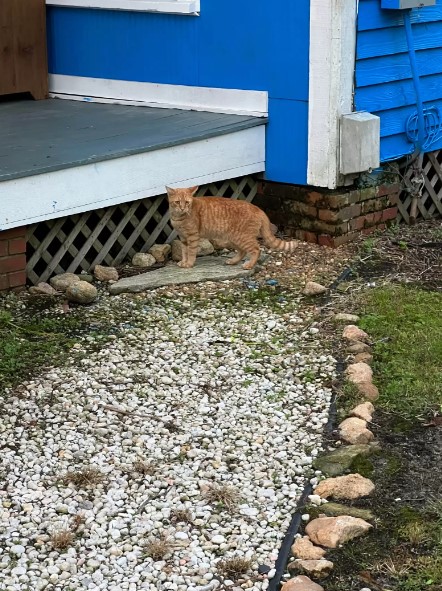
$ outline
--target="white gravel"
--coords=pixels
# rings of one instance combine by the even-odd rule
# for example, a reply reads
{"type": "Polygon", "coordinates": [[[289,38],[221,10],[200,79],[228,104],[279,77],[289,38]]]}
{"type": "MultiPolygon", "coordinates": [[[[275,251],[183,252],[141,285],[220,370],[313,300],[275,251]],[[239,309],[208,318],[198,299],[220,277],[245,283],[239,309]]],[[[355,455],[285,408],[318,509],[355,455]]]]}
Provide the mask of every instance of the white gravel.
{"type": "Polygon", "coordinates": [[[325,386],[334,375],[335,361],[324,350],[320,331],[298,315],[296,302],[270,306],[262,302],[234,305],[216,300],[206,302],[152,294],[134,298],[103,299],[89,314],[105,315],[123,332],[97,351],[91,351],[92,332],[77,348],[77,357],[27,383],[7,400],[0,424],[0,589],[6,591],[100,589],[112,591],[215,589],[221,584],[265,591],[269,577],[256,577],[258,564],[273,565],[299,495],[308,480],[317,481],[310,464],[321,449],[323,427],[327,420],[331,391],[325,386]],[[222,580],[216,562],[234,556],[250,557],[253,568],[239,581],[222,580]],[[59,481],[66,472],[95,467],[106,476],[103,483],[82,489],[59,481]],[[232,509],[207,502],[203,494],[212,483],[231,486],[238,493],[238,505],[232,509]],[[70,528],[79,514],[83,519],[69,548],[57,552],[50,543],[53,532],[70,528]],[[147,553],[146,542],[166,535],[172,545],[170,554],[156,563],[147,553]],[[176,523],[172,517],[175,509],[189,509],[193,523],[176,523]],[[136,461],[148,463],[154,473],[143,475],[133,470],[136,461]]]}

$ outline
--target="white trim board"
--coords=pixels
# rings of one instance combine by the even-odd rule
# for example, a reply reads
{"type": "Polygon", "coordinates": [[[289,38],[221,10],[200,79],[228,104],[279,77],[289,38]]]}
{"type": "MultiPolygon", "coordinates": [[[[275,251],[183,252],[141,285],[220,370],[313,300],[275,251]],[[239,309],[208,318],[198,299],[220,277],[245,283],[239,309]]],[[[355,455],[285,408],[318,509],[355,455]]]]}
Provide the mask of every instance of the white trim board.
{"type": "Polygon", "coordinates": [[[15,227],[83,212],[162,194],[166,185],[186,187],[219,181],[265,171],[265,126],[261,125],[225,135],[168,148],[27,177],[0,182],[0,231],[15,227]]]}
{"type": "Polygon", "coordinates": [[[339,127],[341,116],[352,112],[356,45],[357,7],[357,0],[311,0],[310,11],[310,44],[308,165],[307,180],[308,184],[321,187],[336,188],[340,182],[339,167],[339,127]]]}
{"type": "Polygon", "coordinates": [[[256,91],[161,84],[146,82],[140,82],[50,74],[49,79],[50,97],[95,102],[109,102],[113,103],[164,108],[169,108],[266,117],[268,113],[268,93],[264,91],[256,91]]]}
{"type": "Polygon", "coordinates": [[[198,16],[200,9],[200,0],[46,0],[46,4],[54,6],[114,10],[123,10],[164,13],[191,15],[198,16]]]}

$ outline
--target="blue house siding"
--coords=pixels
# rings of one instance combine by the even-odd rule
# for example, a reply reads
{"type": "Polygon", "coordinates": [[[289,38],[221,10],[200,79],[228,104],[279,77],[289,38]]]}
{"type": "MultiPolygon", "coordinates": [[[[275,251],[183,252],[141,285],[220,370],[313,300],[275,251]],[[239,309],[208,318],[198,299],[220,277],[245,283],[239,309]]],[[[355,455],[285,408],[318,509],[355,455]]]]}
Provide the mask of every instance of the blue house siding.
{"type": "MultiPolygon", "coordinates": [[[[403,13],[398,10],[382,10],[380,0],[360,0],[359,7],[357,49],[355,105],[356,110],[364,110],[377,114],[381,119],[381,161],[394,159],[413,152],[415,146],[408,140],[405,130],[409,116],[416,113],[416,98],[413,84],[403,20],[403,13]]],[[[437,6],[412,10],[413,31],[423,98],[425,107],[438,107],[442,114],[442,0],[438,0],[437,6]]],[[[442,136],[428,149],[433,150],[442,149],[442,136]]]]}
{"type": "Polygon", "coordinates": [[[112,11],[48,7],[48,36],[49,72],[56,74],[171,84],[251,90],[264,90],[269,92],[269,123],[267,133],[267,178],[274,181],[305,184],[307,171],[309,36],[309,0],[275,0],[271,3],[261,3],[254,0],[202,0],[201,17],[192,17],[123,11],[112,11]]]}

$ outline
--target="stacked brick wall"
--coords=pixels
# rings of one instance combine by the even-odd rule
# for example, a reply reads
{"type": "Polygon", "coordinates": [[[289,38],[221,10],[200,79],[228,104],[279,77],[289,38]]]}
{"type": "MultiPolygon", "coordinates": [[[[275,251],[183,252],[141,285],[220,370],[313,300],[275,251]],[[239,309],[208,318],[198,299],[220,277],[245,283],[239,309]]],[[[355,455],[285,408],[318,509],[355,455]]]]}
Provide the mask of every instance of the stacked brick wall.
{"type": "Polygon", "coordinates": [[[26,227],[22,227],[4,231],[0,231],[0,292],[11,290],[17,291],[23,288],[26,283],[26,227]]]}
{"type": "Polygon", "coordinates": [[[260,187],[258,195],[254,202],[265,210],[273,222],[291,236],[306,241],[334,247],[338,246],[354,239],[361,234],[368,234],[385,226],[397,217],[397,205],[400,189],[398,184],[379,185],[360,189],[342,189],[331,191],[273,183],[263,182],[260,187]]]}

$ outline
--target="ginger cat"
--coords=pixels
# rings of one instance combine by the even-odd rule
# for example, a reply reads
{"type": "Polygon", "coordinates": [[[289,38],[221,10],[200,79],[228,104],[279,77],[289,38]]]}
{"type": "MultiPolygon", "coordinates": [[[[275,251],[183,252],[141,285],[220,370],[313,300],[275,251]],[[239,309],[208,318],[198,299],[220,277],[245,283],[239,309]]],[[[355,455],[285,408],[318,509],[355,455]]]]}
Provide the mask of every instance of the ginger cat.
{"type": "Polygon", "coordinates": [[[198,187],[172,189],[166,186],[169,204],[172,226],[177,232],[183,244],[183,259],[177,264],[183,268],[192,268],[195,263],[199,239],[204,238],[215,240],[228,247],[236,249],[237,254],[225,262],[229,265],[234,265],[238,263],[248,254],[249,260],[244,263],[243,268],[249,270],[255,266],[260,256],[260,249],[258,238],[262,238],[266,247],[291,253],[295,248],[297,243],[293,241],[286,241],[278,239],[274,235],[275,228],[265,213],[256,206],[245,201],[219,197],[194,197],[198,187]]]}

